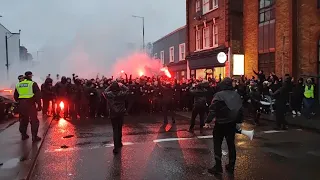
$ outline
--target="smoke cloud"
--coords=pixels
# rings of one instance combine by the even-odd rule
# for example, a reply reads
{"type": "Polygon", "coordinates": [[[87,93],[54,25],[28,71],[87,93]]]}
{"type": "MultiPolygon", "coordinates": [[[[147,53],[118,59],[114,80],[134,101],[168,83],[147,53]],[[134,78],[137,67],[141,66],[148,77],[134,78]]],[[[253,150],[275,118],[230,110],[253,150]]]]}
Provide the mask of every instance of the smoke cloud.
{"type": "Polygon", "coordinates": [[[7,80],[5,67],[0,68],[0,87],[7,87],[17,82],[17,76],[29,70],[33,72],[34,78],[41,82],[49,73],[53,78],[57,74],[69,76],[73,73],[77,74],[81,77],[88,78],[94,77],[98,74],[108,76],[116,76],[119,70],[123,69],[136,77],[138,69],[145,70],[146,74],[150,72],[144,69],[144,66],[151,67],[156,67],[150,71],[155,71],[159,69],[159,63],[153,59],[140,52],[142,45],[142,19],[132,17],[132,15],[136,15],[145,17],[145,43],[151,42],[161,37],[179,27],[185,24],[185,0],[179,0],[174,1],[164,0],[160,1],[152,0],[118,1],[92,0],[94,1],[75,0],[65,1],[66,0],[46,1],[29,0],[17,3],[16,1],[6,1],[1,4],[3,18],[1,18],[1,23],[13,32],[18,32],[21,28],[21,44],[28,48],[29,52],[33,53],[34,61],[30,62],[10,61],[10,69],[9,80],[7,80]],[[37,51],[43,51],[38,53],[39,57],[37,59],[37,51]]]}

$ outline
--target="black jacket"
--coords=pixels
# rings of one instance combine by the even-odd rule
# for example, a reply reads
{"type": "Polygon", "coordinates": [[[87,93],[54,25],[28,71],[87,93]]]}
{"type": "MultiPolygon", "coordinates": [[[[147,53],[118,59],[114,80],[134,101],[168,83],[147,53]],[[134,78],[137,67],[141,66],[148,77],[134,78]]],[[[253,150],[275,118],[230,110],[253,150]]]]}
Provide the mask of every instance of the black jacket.
{"type": "Polygon", "coordinates": [[[206,89],[205,88],[197,87],[191,87],[190,89],[190,93],[193,95],[194,99],[194,106],[196,107],[203,108],[201,107],[206,107],[207,101],[207,93],[208,93],[206,89]]]}
{"type": "Polygon", "coordinates": [[[120,91],[111,91],[110,85],[105,91],[105,94],[108,101],[108,106],[110,109],[110,118],[114,118],[119,116],[123,116],[125,114],[126,110],[125,105],[125,101],[129,93],[129,89],[125,86],[122,86],[120,91]]]}
{"type": "Polygon", "coordinates": [[[216,122],[214,122],[218,124],[235,123],[241,123],[243,120],[243,113],[242,100],[240,96],[237,92],[233,90],[232,85],[232,81],[229,77],[227,80],[223,80],[222,82],[222,86],[220,86],[220,91],[215,94],[213,98],[212,103],[209,108],[209,113],[207,118],[206,123],[210,123],[214,118],[216,118],[216,122]],[[229,81],[225,83],[224,81],[229,81]]]}

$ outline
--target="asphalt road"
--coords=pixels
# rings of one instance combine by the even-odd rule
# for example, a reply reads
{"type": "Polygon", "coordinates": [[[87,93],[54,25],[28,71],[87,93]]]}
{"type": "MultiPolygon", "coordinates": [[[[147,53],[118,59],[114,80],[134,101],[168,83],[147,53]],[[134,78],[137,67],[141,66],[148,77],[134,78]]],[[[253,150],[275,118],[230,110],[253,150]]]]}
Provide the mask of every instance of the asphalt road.
{"type": "MultiPolygon", "coordinates": [[[[153,180],[204,179],[238,179],[242,180],[259,179],[288,179],[307,180],[320,179],[319,163],[320,159],[320,134],[299,129],[291,128],[287,131],[275,132],[272,125],[266,123],[261,127],[255,127],[255,136],[253,141],[242,135],[236,136],[237,157],[236,168],[234,178],[224,173],[222,177],[216,177],[208,173],[207,168],[214,166],[213,147],[213,142],[211,130],[207,130],[202,136],[197,129],[193,135],[187,132],[189,120],[183,117],[178,117],[176,125],[162,126],[162,117],[158,115],[142,115],[134,117],[126,117],[123,132],[123,140],[124,146],[120,154],[114,156],[112,152],[112,131],[110,120],[102,119],[72,122],[64,120],[54,121],[51,125],[42,147],[32,175],[32,180],[50,180],[54,179],[65,180],[70,179],[97,180],[110,179],[132,180],[149,179],[153,180]]],[[[223,161],[225,165],[228,159],[226,142],[223,144],[223,161]]],[[[244,123],[244,129],[252,129],[254,126],[244,123]]]]}

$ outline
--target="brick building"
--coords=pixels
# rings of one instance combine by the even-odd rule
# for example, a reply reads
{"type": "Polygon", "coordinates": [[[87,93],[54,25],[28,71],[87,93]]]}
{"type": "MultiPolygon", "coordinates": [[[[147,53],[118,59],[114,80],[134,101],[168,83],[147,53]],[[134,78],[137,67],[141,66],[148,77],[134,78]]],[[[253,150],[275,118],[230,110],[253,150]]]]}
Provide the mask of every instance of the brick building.
{"type": "Polygon", "coordinates": [[[183,78],[187,78],[187,62],[185,61],[186,51],[185,41],[186,37],[186,26],[183,26],[172,32],[166,35],[153,43],[153,48],[152,50],[154,57],[160,59],[163,65],[167,67],[172,76],[179,80],[183,78]]]}
{"type": "Polygon", "coordinates": [[[199,78],[206,78],[213,77],[218,78],[220,73],[223,76],[237,75],[241,75],[244,73],[243,42],[242,36],[243,16],[242,10],[243,4],[243,0],[187,0],[186,2],[187,42],[186,40],[188,69],[189,67],[188,76],[199,78]],[[224,55],[222,57],[227,57],[227,61],[217,57],[219,53],[224,55]],[[241,58],[234,59],[235,55],[241,58]],[[236,66],[239,70],[235,71],[236,66]]]}
{"type": "Polygon", "coordinates": [[[302,75],[307,75],[314,76],[319,75],[320,65],[320,0],[243,0],[243,14],[244,18],[243,23],[243,27],[245,62],[245,73],[250,76],[254,74],[252,70],[264,70],[266,75],[273,72],[282,77],[286,73],[292,74],[296,78],[302,75]]]}

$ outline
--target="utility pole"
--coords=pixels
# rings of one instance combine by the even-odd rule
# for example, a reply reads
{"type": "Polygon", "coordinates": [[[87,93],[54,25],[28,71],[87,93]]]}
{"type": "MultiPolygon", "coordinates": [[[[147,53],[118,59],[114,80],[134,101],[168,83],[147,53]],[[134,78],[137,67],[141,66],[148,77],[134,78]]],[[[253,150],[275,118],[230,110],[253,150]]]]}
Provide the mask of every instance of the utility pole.
{"type": "Polygon", "coordinates": [[[6,32],[5,40],[6,54],[6,62],[7,76],[8,81],[9,79],[9,66],[8,51],[8,37],[6,32]]]}
{"type": "Polygon", "coordinates": [[[144,17],[142,17],[143,25],[143,48],[145,51],[145,30],[144,21],[144,17]]]}
{"type": "Polygon", "coordinates": [[[140,16],[132,15],[132,17],[137,18],[138,18],[142,19],[142,28],[143,42],[143,49],[145,52],[145,30],[144,21],[144,17],[140,16]]]}
{"type": "Polygon", "coordinates": [[[42,51],[37,51],[37,61],[39,61],[38,55],[39,57],[39,52],[44,52],[42,51]]]}

